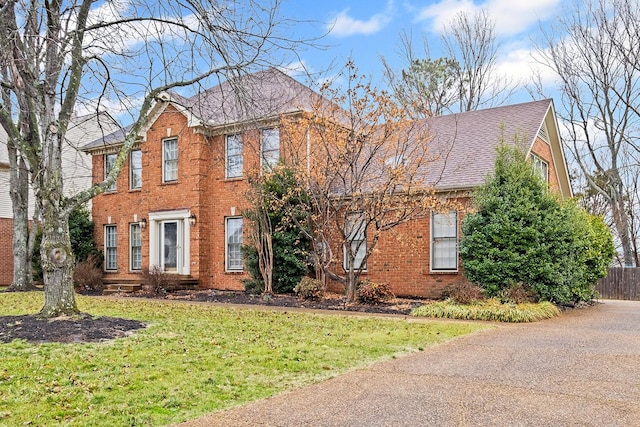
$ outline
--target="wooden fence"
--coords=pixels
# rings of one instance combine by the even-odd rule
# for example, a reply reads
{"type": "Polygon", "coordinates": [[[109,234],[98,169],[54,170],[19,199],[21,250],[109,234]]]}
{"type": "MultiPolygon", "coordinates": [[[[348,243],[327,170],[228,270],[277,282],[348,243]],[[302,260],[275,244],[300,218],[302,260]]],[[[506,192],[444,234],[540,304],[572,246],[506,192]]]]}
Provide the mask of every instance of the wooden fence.
{"type": "Polygon", "coordinates": [[[599,280],[596,288],[603,299],[636,300],[640,300],[640,268],[630,268],[614,267],[609,269],[608,275],[604,278],[599,280]]]}

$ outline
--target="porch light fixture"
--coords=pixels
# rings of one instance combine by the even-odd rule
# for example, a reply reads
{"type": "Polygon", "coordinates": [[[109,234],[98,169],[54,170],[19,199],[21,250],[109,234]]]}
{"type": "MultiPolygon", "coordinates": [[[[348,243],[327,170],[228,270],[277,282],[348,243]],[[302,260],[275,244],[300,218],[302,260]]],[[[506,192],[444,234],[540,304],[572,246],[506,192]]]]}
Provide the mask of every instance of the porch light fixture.
{"type": "Polygon", "coordinates": [[[147,222],[146,218],[142,218],[139,222],[140,227],[141,229],[145,229],[147,224],[147,222]]]}
{"type": "Polygon", "coordinates": [[[192,214],[189,218],[189,222],[191,226],[195,226],[197,219],[197,218],[195,214],[192,214]]]}

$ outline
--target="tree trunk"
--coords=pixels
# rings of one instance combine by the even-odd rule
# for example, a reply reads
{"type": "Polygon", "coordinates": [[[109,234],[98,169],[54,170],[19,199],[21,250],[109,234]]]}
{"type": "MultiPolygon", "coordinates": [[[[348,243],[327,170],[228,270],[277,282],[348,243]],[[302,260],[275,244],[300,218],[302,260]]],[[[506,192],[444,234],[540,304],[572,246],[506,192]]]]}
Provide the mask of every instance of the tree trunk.
{"type": "Polygon", "coordinates": [[[617,233],[619,237],[623,253],[623,267],[635,267],[635,256],[632,245],[628,216],[624,200],[618,193],[614,195],[613,199],[611,203],[612,214],[617,233]]]}
{"type": "Polygon", "coordinates": [[[28,193],[29,187],[28,172],[23,158],[19,154],[17,148],[10,138],[7,144],[10,166],[10,186],[9,190],[12,203],[13,215],[13,240],[12,244],[13,254],[13,276],[12,283],[6,291],[27,291],[35,289],[33,285],[31,265],[31,254],[29,250],[28,203],[28,193]]]}
{"type": "Polygon", "coordinates": [[[74,257],[71,250],[68,227],[68,214],[57,210],[54,206],[46,206],[43,210],[43,234],[41,250],[41,255],[44,283],[44,305],[39,314],[40,316],[48,318],[64,315],[72,315],[80,313],[76,305],[73,281],[74,257]]]}
{"type": "Polygon", "coordinates": [[[350,272],[349,270],[345,289],[346,303],[352,303],[356,302],[357,296],[357,276],[354,270],[350,268],[350,272]]]}

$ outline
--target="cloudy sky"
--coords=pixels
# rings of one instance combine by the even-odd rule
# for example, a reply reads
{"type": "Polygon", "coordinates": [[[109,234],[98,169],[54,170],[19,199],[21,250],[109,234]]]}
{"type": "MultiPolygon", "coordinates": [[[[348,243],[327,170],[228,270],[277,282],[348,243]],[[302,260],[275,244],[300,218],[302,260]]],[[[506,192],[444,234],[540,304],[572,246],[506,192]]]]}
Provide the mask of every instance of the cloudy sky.
{"type": "MultiPolygon", "coordinates": [[[[427,38],[433,58],[442,55],[439,42],[442,29],[459,11],[475,12],[486,9],[496,24],[496,30],[501,46],[500,70],[514,77],[530,81],[531,68],[537,66],[532,57],[535,41],[541,38],[540,28],[546,26],[562,13],[567,4],[568,0],[489,0],[483,1],[461,0],[422,1],[418,0],[327,0],[311,2],[296,0],[290,0],[283,9],[284,13],[301,20],[314,21],[315,30],[308,30],[307,34],[324,31],[328,34],[319,42],[327,47],[323,50],[309,50],[302,53],[301,59],[305,66],[313,72],[323,71],[332,64],[338,66],[344,64],[349,57],[353,58],[360,71],[371,75],[376,80],[382,78],[381,55],[394,66],[400,66],[399,47],[401,32],[411,33],[420,51],[422,38],[427,38]]],[[[522,92],[519,97],[528,100],[522,92]]]]}

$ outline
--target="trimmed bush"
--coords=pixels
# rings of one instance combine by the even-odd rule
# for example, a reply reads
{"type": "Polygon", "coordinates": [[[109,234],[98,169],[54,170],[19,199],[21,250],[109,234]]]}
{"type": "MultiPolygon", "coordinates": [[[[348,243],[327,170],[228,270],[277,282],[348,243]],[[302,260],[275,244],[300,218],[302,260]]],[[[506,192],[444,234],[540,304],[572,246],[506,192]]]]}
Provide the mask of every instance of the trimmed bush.
{"type": "Polygon", "coordinates": [[[85,260],[78,263],[77,264],[74,270],[73,277],[74,287],[77,292],[96,291],[102,290],[103,286],[103,272],[101,266],[102,262],[102,258],[95,254],[89,254],[85,260]]]}
{"type": "Polygon", "coordinates": [[[606,275],[607,268],[613,256],[613,246],[611,234],[601,220],[588,214],[573,201],[562,201],[549,191],[545,182],[526,159],[524,153],[516,147],[504,145],[499,148],[494,175],[474,193],[475,212],[466,216],[463,223],[460,250],[466,278],[484,288],[487,297],[508,298],[517,284],[528,284],[535,298],[559,304],[567,304],[589,300],[594,296],[597,279],[606,275]]]}
{"type": "Polygon", "coordinates": [[[481,287],[466,281],[462,281],[448,286],[442,291],[442,299],[448,299],[457,304],[470,304],[485,300],[486,298],[484,291],[481,287]]]}
{"type": "Polygon", "coordinates": [[[378,304],[389,300],[396,297],[387,283],[377,283],[365,278],[365,280],[360,283],[357,290],[358,294],[358,299],[362,302],[368,304],[378,304]]]}
{"type": "Polygon", "coordinates": [[[299,297],[303,299],[309,299],[316,300],[321,298],[324,294],[324,287],[321,281],[317,279],[315,279],[305,276],[300,281],[293,289],[294,293],[299,297]]]}

